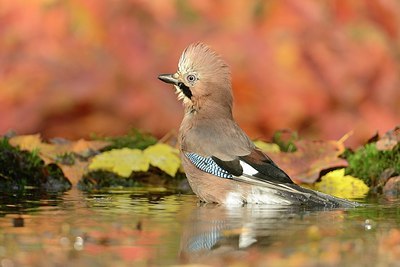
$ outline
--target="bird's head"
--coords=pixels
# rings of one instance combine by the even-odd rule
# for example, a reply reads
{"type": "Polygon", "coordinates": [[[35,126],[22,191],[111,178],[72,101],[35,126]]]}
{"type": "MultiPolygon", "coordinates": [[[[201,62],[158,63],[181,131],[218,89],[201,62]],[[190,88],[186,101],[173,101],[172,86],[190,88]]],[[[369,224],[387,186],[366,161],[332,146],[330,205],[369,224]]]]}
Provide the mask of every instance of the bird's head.
{"type": "Polygon", "coordinates": [[[230,71],[228,65],[209,47],[202,43],[195,43],[190,45],[183,51],[178,64],[178,71],[173,74],[163,74],[158,77],[160,80],[174,85],[179,99],[182,99],[184,104],[187,108],[197,110],[211,108],[225,109],[231,112],[232,102],[231,77],[230,71]]]}

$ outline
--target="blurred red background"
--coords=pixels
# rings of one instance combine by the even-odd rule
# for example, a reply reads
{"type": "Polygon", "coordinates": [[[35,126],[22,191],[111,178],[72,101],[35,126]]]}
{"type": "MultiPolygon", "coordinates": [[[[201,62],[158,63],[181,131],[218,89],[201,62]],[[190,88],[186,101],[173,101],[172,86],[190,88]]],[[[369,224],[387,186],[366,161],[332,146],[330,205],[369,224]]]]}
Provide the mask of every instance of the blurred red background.
{"type": "Polygon", "coordinates": [[[172,88],[157,80],[158,73],[176,72],[178,57],[189,43],[199,41],[207,43],[223,56],[232,68],[235,103],[235,117],[252,138],[268,138],[277,129],[287,128],[297,131],[304,138],[337,139],[351,130],[356,131],[347,144],[358,145],[378,131],[382,133],[400,122],[400,92],[399,87],[400,51],[399,33],[400,23],[400,2],[395,0],[277,1],[252,1],[118,0],[110,1],[88,0],[41,0],[19,1],[0,0],[0,135],[12,129],[20,134],[41,132],[45,137],[81,138],[91,134],[112,135],[124,133],[133,126],[160,136],[178,127],[182,116],[182,104],[177,101],[172,88]]]}

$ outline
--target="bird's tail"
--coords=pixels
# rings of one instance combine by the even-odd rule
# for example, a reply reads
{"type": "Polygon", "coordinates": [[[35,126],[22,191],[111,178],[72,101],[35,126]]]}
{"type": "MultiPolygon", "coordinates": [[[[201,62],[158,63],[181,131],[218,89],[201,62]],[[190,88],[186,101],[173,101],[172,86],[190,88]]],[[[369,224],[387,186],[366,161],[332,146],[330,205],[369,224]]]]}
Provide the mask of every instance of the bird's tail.
{"type": "Polygon", "coordinates": [[[278,183],[265,180],[252,176],[243,175],[239,177],[235,177],[236,180],[272,190],[273,194],[290,203],[290,204],[299,205],[310,207],[331,208],[350,208],[354,207],[361,206],[359,203],[336,197],[323,193],[302,187],[294,183],[278,183]]]}
{"type": "Polygon", "coordinates": [[[308,206],[324,207],[331,208],[350,208],[354,207],[361,206],[359,203],[340,198],[320,192],[313,190],[301,187],[295,184],[288,185],[299,193],[297,194],[293,194],[292,197],[298,200],[299,204],[304,204],[308,206]]]}

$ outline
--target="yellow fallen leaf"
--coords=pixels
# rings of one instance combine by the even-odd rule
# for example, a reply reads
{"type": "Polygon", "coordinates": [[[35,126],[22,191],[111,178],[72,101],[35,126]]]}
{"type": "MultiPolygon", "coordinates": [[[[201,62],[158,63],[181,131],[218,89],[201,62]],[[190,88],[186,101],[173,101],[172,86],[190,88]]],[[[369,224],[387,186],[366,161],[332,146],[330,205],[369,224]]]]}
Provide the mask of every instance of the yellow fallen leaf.
{"type": "Polygon", "coordinates": [[[280,148],[277,144],[273,143],[267,143],[263,141],[259,140],[257,140],[252,143],[256,144],[254,145],[263,151],[266,152],[280,152],[280,148]]]}
{"type": "Polygon", "coordinates": [[[113,172],[123,177],[129,177],[132,171],[148,171],[149,167],[149,159],[144,155],[142,151],[138,149],[123,148],[121,149],[114,149],[103,153],[93,157],[91,162],[89,166],[89,170],[105,170],[113,172]]]}
{"type": "Polygon", "coordinates": [[[157,143],[157,144],[150,146],[143,151],[145,155],[149,160],[151,165],[157,167],[166,173],[173,177],[174,177],[181,164],[180,159],[178,155],[179,153],[177,149],[170,146],[166,144],[161,143],[157,143]]]}
{"type": "Polygon", "coordinates": [[[88,170],[105,170],[113,172],[123,177],[129,177],[132,171],[148,171],[150,164],[160,169],[171,176],[175,176],[175,175],[181,164],[178,154],[178,150],[168,145],[161,143],[159,143],[149,147],[143,151],[136,149],[122,148],[124,149],[116,149],[108,151],[93,157],[88,170]]]}
{"type": "Polygon", "coordinates": [[[315,184],[315,189],[319,191],[339,197],[344,198],[359,198],[363,197],[368,193],[369,189],[367,185],[363,181],[359,179],[349,175],[345,175],[345,169],[340,169],[329,172],[321,178],[321,181],[315,184]]]}

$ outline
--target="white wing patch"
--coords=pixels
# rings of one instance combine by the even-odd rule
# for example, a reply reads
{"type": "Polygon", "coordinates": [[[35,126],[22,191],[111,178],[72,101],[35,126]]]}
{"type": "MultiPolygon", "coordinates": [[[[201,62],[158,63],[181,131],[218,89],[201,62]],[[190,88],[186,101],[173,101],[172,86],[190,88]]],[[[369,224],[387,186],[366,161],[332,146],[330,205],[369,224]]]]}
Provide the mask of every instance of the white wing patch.
{"type": "Polygon", "coordinates": [[[250,165],[243,161],[240,161],[240,165],[242,166],[243,170],[243,174],[245,174],[251,176],[252,176],[258,173],[259,172],[250,165]]]}

